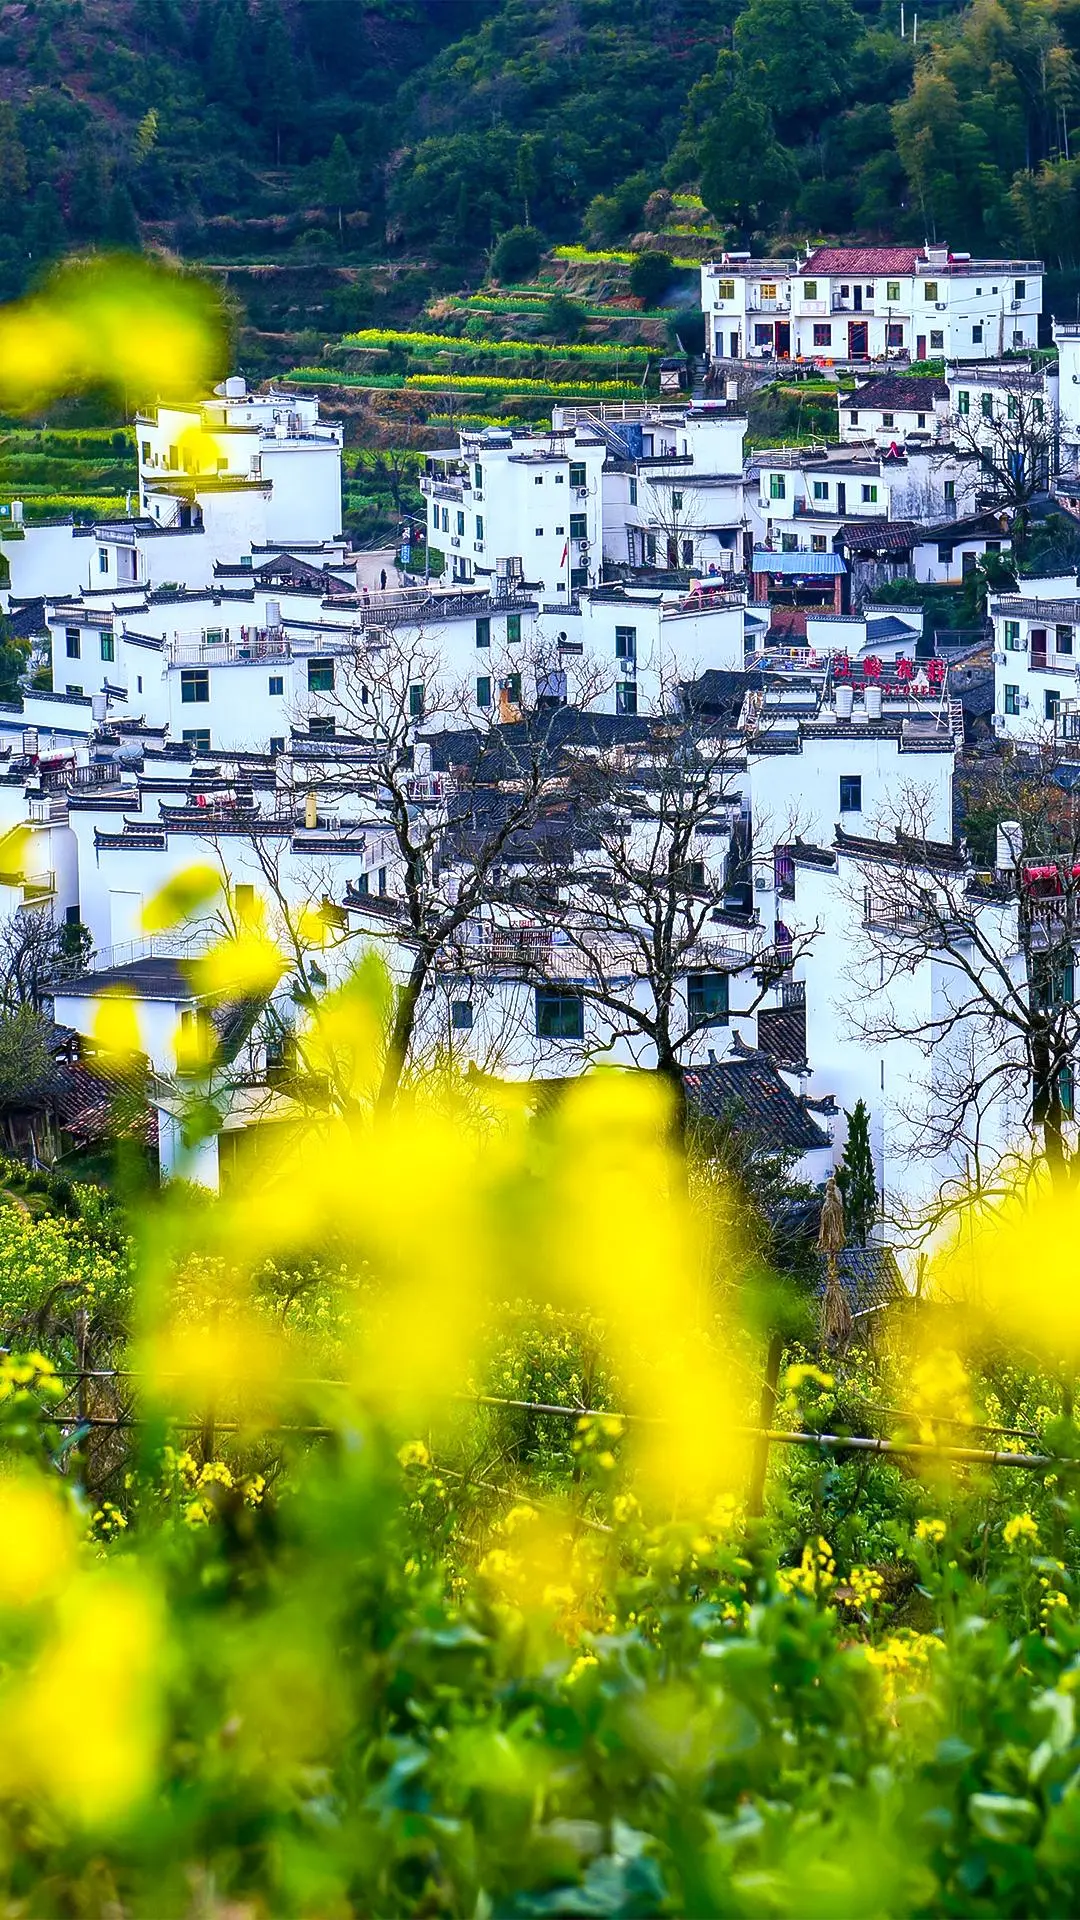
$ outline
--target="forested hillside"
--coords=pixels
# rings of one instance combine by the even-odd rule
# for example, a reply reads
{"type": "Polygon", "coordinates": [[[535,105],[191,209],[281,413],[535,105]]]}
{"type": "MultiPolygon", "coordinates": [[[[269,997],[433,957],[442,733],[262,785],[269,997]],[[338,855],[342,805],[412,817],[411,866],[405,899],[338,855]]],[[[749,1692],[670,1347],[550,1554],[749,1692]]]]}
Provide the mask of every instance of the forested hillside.
{"type": "Polygon", "coordinates": [[[920,5],[918,46],[912,44],[913,0],[902,39],[897,0],[504,0],[54,0],[0,3],[0,294],[13,295],[59,252],[92,244],[158,245],[213,263],[422,265],[432,286],[453,284],[482,264],[501,231],[529,224],[547,244],[584,239],[596,247],[624,245],[644,226],[646,201],[659,188],[698,190],[721,229],[742,240],[781,246],[819,235],[936,238],[973,250],[1036,249],[1061,269],[1080,265],[1080,0],[977,0],[964,10],[936,0],[920,5]]]}

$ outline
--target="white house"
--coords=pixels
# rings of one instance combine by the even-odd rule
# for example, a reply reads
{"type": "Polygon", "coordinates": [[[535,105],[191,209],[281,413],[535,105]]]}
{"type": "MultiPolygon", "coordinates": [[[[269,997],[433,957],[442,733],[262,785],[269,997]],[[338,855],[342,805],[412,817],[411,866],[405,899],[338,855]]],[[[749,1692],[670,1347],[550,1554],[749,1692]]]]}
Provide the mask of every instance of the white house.
{"type": "Polygon", "coordinates": [[[319,400],[293,393],[250,394],[242,377],[229,377],[209,399],[189,405],[162,405],[136,420],[140,513],[165,527],[204,527],[215,559],[235,559],[254,545],[320,542],[341,537],[341,426],[319,420],[319,400]]]}
{"type": "Polygon", "coordinates": [[[1030,260],[979,260],[930,246],[820,247],[803,260],[756,262],[746,255],[727,254],[702,266],[702,305],[706,315],[709,352],[714,359],[801,359],[836,364],[890,359],[917,361],[940,357],[963,361],[999,358],[1004,352],[1036,347],[1042,296],[1043,263],[1030,260]]]}
{"type": "Polygon", "coordinates": [[[838,390],[837,399],[839,437],[842,443],[883,448],[903,447],[907,442],[936,441],[947,438],[949,418],[949,389],[944,379],[890,373],[874,377],[850,391],[838,390]]]}
{"type": "Polygon", "coordinates": [[[444,580],[458,585],[514,583],[542,593],[549,601],[568,603],[579,589],[600,579],[603,519],[601,475],[607,448],[597,428],[583,425],[543,434],[497,428],[461,435],[458,447],[427,454],[420,484],[428,502],[427,546],[444,554],[444,580]]]}
{"type": "MultiPolygon", "coordinates": [[[[995,687],[995,709],[992,723],[995,734],[1015,741],[1048,744],[1053,742],[1063,704],[1076,698],[1080,657],[1080,597],[1075,583],[1063,593],[1045,594],[1039,581],[1023,581],[1019,593],[991,597],[988,609],[993,625],[993,656],[995,687]]],[[[1051,588],[1065,584],[1051,581],[1051,588]]]]}

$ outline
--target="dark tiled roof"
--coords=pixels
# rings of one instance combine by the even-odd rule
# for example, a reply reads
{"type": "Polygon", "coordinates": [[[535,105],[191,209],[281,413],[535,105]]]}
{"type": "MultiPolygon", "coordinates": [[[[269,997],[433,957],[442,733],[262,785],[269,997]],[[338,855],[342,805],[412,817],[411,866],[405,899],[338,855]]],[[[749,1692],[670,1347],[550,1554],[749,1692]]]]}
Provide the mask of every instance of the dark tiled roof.
{"type": "Polygon", "coordinates": [[[920,626],[913,626],[892,615],[881,617],[874,617],[868,610],[867,621],[867,642],[877,643],[886,640],[905,638],[912,641],[919,638],[921,630],[920,626]]]}
{"type": "Polygon", "coordinates": [[[167,957],[149,957],[126,964],[82,975],[57,988],[58,995],[71,995],[79,997],[96,997],[106,991],[145,998],[171,1001],[192,1000],[195,996],[188,972],[183,962],[167,957]]]}
{"type": "Polygon", "coordinates": [[[834,275],[881,275],[889,273],[912,274],[923,255],[918,247],[891,246],[853,248],[835,247],[821,247],[814,251],[805,263],[801,273],[811,276],[815,273],[834,275]]]}
{"type": "MultiPolygon", "coordinates": [[[[866,1247],[848,1246],[839,1255],[837,1261],[838,1276],[854,1313],[866,1312],[873,1308],[906,1300],[910,1297],[903,1284],[897,1262],[891,1248],[871,1245],[866,1247]]],[[[823,1293],[825,1282],[825,1256],[817,1255],[821,1276],[816,1290],[823,1293]]]]}
{"type": "Polygon", "coordinates": [[[733,670],[708,669],[684,687],[684,698],[689,712],[736,719],[747,690],[763,688],[764,676],[759,670],[744,672],[733,670]]]}
{"type": "Polygon", "coordinates": [[[806,1061],[806,1010],[804,1006],[761,1008],[758,1012],[758,1049],[779,1065],[800,1066],[806,1061]]]}
{"type": "Polygon", "coordinates": [[[872,551],[905,552],[910,550],[915,541],[917,531],[913,523],[905,521],[891,521],[883,517],[861,519],[841,524],[835,537],[838,544],[856,551],[867,549],[872,551]]]}
{"type": "Polygon", "coordinates": [[[916,837],[897,830],[893,841],[851,834],[837,824],[834,841],[838,850],[855,854],[859,857],[894,862],[903,861],[947,871],[962,872],[967,864],[963,851],[954,845],[916,837]]]}
{"type": "Polygon", "coordinates": [[[948,400],[949,390],[946,382],[941,378],[898,375],[883,375],[850,392],[841,394],[839,401],[841,409],[855,409],[865,408],[887,410],[932,411],[935,400],[948,400]]]}
{"type": "Polygon", "coordinates": [[[689,1103],[705,1117],[723,1121],[754,1134],[772,1151],[806,1152],[828,1146],[828,1135],[781,1078],[772,1062],[759,1052],[684,1071],[684,1080],[689,1103]]]}

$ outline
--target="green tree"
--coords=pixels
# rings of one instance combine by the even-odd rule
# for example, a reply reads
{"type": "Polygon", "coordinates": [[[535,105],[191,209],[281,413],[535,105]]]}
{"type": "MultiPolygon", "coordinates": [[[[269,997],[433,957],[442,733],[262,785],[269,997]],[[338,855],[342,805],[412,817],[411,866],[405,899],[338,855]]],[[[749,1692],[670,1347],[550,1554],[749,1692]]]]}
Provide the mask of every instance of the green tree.
{"type": "Polygon", "coordinates": [[[259,48],[258,59],[259,81],[256,93],[256,102],[262,123],[273,135],[275,162],[281,164],[282,134],[292,127],[295,92],[295,64],[292,43],[279,0],[267,0],[259,12],[259,48]]]}
{"type": "Polygon", "coordinates": [[[57,195],[50,183],[42,182],[32,200],[25,232],[27,252],[34,262],[40,263],[55,259],[65,248],[67,236],[57,195]]]}
{"type": "Polygon", "coordinates": [[[869,1135],[869,1114],[864,1102],[860,1098],[851,1112],[845,1112],[848,1128],[843,1157],[837,1172],[837,1184],[844,1202],[846,1230],[848,1241],[865,1247],[877,1213],[877,1186],[869,1135]]]}
{"type": "Polygon", "coordinates": [[[674,268],[672,256],[660,251],[650,251],[637,254],[631,267],[629,277],[630,292],[648,309],[656,307],[670,284],[674,268]]]}
{"type": "Polygon", "coordinates": [[[491,259],[491,276],[503,284],[511,284],[530,279],[538,270],[543,248],[542,237],[534,227],[517,226],[510,228],[500,235],[491,259]]]}
{"type": "Polygon", "coordinates": [[[49,1022],[27,1002],[0,1018],[0,1109],[8,1109],[33,1095],[47,1080],[51,1064],[49,1041],[49,1022]]]}
{"type": "Polygon", "coordinates": [[[111,190],[106,210],[104,237],[111,246],[127,250],[138,250],[141,244],[139,230],[131,195],[126,185],[122,181],[116,180],[111,190]]]}
{"type": "Polygon", "coordinates": [[[14,109],[6,102],[0,102],[0,229],[7,231],[17,230],[28,185],[26,152],[19,134],[18,119],[14,109]]]}
{"type": "Polygon", "coordinates": [[[736,65],[730,55],[721,55],[717,73],[722,83],[716,95],[716,110],[701,128],[698,148],[701,194],[708,208],[720,218],[732,221],[743,236],[778,219],[797,189],[798,175],[792,159],[777,139],[769,107],[738,83],[736,65]]]}
{"type": "Polygon", "coordinates": [[[358,195],[358,186],[356,168],[343,136],[338,132],[322,169],[322,190],[324,201],[328,208],[336,211],[339,240],[344,237],[344,214],[355,207],[358,195]]]}
{"type": "Polygon", "coordinates": [[[735,25],[733,40],[746,88],[765,105],[782,112],[785,126],[799,132],[814,133],[822,116],[842,106],[848,97],[853,54],[860,37],[860,22],[846,0],[750,0],[735,25]]]}

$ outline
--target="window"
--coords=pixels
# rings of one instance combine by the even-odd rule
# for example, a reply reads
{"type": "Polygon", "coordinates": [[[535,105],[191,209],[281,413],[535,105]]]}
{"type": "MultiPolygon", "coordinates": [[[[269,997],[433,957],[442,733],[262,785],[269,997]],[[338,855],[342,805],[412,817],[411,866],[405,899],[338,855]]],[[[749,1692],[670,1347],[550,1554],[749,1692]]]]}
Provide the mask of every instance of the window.
{"type": "Polygon", "coordinates": [[[484,521],[482,515],[475,515],[475,538],[477,542],[482,542],[484,538],[484,521]]]}
{"type": "Polygon", "coordinates": [[[876,484],[866,484],[864,483],[861,490],[862,500],[864,504],[876,504],[878,499],[878,488],[876,484]]]}
{"type": "Polygon", "coordinates": [[[448,533],[450,529],[449,511],[445,506],[442,510],[442,531],[448,533]]]}
{"type": "Polygon", "coordinates": [[[181,669],[181,704],[205,703],[209,701],[209,677],[208,670],[204,668],[181,669]]]}
{"type": "Polygon", "coordinates": [[[115,662],[115,643],[113,631],[101,631],[100,638],[100,657],[103,662],[110,663],[115,662]]]}
{"type": "Polygon", "coordinates": [[[983,341],[983,324],[981,323],[974,323],[972,329],[972,338],[973,344],[981,344],[983,341]]]}
{"type": "Polygon", "coordinates": [[[813,498],[817,500],[827,501],[829,494],[829,489],[827,480],[815,479],[813,482],[813,498]]]}
{"type": "Polygon", "coordinates": [[[483,486],[483,477],[482,468],[479,463],[475,463],[473,469],[474,485],[477,491],[481,491],[483,486]]]}
{"type": "Polygon", "coordinates": [[[1021,639],[1019,621],[1007,620],[1004,624],[1004,645],[1006,650],[1013,651],[1025,651],[1021,639]]]}
{"type": "Polygon", "coordinates": [[[491,641],[491,623],[489,617],[483,616],[476,619],[476,646],[480,649],[486,649],[490,647],[491,641]]]}
{"type": "Polygon", "coordinates": [[[571,462],[569,468],[569,484],[575,488],[584,488],[586,484],[586,466],[584,462],[571,462]]]}
{"type": "Polygon", "coordinates": [[[1060,707],[1061,695],[1058,690],[1047,690],[1044,695],[1044,717],[1049,722],[1056,723],[1060,707]]]}
{"type": "Polygon", "coordinates": [[[727,975],[719,972],[692,972],[687,975],[687,990],[689,1020],[711,1025],[727,1025],[729,1012],[729,981],[727,975]]]}
{"type": "Polygon", "coordinates": [[[334,665],[332,659],[322,658],[310,658],[307,667],[307,679],[308,691],[313,693],[332,692],[334,688],[334,665]]]}
{"type": "Polygon", "coordinates": [[[422,718],[424,713],[424,688],[423,683],[414,683],[409,686],[409,714],[412,719],[422,718]]]}
{"type": "Polygon", "coordinates": [[[478,676],[476,682],[476,705],[482,709],[490,709],[492,702],[492,682],[490,676],[478,676]]]}
{"type": "Polygon", "coordinates": [[[270,696],[281,696],[284,692],[284,677],[281,675],[270,675],[268,683],[268,691],[270,696]]]}
{"type": "Polygon", "coordinates": [[[456,533],[460,537],[465,535],[466,519],[464,511],[459,510],[456,514],[456,533]]]}
{"type": "Polygon", "coordinates": [[[535,993],[536,1036],[547,1039],[582,1040],[584,1033],[584,1005],[582,995],[570,991],[551,988],[536,988],[535,993]]]}
{"type": "Polygon", "coordinates": [[[632,716],[637,714],[638,708],[638,692],[636,683],[632,682],[616,683],[616,714],[632,716]]]}
{"type": "Polygon", "coordinates": [[[565,529],[564,525],[556,525],[555,530],[555,534],[562,537],[565,533],[565,529]]]}
{"type": "Polygon", "coordinates": [[[65,631],[66,653],[68,658],[77,659],[81,657],[81,644],[80,629],[76,627],[67,627],[65,631]]]}
{"type": "Polygon", "coordinates": [[[473,1024],[473,1010],[471,1002],[464,1000],[453,1000],[450,1004],[451,1028],[456,1031],[471,1031],[473,1024]]]}
{"type": "Polygon", "coordinates": [[[859,424],[859,413],[856,409],[849,412],[849,418],[850,424],[855,425],[859,424]]]}
{"type": "Polygon", "coordinates": [[[993,416],[993,393],[985,392],[980,395],[980,408],[983,419],[990,420],[993,416]]]}
{"type": "Polygon", "coordinates": [[[896,304],[900,298],[900,285],[899,281],[886,281],[886,299],[888,303],[896,304]]]}
{"type": "Polygon", "coordinates": [[[850,295],[850,285],[842,283],[839,290],[841,298],[848,298],[850,295]]]}
{"type": "Polygon", "coordinates": [[[902,323],[887,323],[886,334],[886,344],[889,349],[901,349],[904,344],[904,329],[902,323]]]}
{"type": "Polygon", "coordinates": [[[507,675],[502,685],[509,701],[515,705],[520,705],[522,696],[522,675],[516,672],[507,675]]]}
{"type": "Polygon", "coordinates": [[[141,444],[142,461],[144,465],[149,465],[151,461],[151,443],[144,440],[141,444]]]}
{"type": "Polygon", "coordinates": [[[938,298],[938,283],[935,281],[926,281],[924,284],[924,297],[927,302],[936,302],[938,298]]]}
{"type": "Polygon", "coordinates": [[[861,776],[841,776],[839,783],[839,808],[841,813],[857,813],[862,811],[862,785],[861,776]]]}
{"type": "Polygon", "coordinates": [[[1009,394],[1007,398],[1007,416],[1010,420],[1014,420],[1018,417],[1019,409],[1018,397],[1014,394],[1009,394]]]}
{"type": "Polygon", "coordinates": [[[816,300],[818,297],[818,284],[816,280],[806,280],[804,284],[804,295],[807,300],[816,300]]]}
{"type": "Polygon", "coordinates": [[[1020,301],[1026,297],[1026,280],[1022,279],[1017,279],[1015,283],[1015,298],[1020,301]]]}
{"type": "Polygon", "coordinates": [[[882,417],[882,425],[886,428],[892,428],[894,425],[895,417],[892,412],[883,412],[882,417]]]}
{"type": "Polygon", "coordinates": [[[209,729],[185,729],[182,733],[182,741],[191,747],[196,754],[202,752],[210,752],[211,738],[209,729]]]}
{"type": "Polygon", "coordinates": [[[309,719],[308,726],[309,738],[334,738],[336,731],[336,722],[334,716],[313,716],[309,719]]]}
{"type": "Polygon", "coordinates": [[[1042,422],[1044,417],[1044,404],[1042,398],[1036,397],[1033,401],[1033,413],[1035,421],[1042,422]]]}
{"type": "Polygon", "coordinates": [[[109,557],[107,548],[98,548],[98,563],[99,573],[103,574],[107,574],[109,567],[109,557]]]}
{"type": "Polygon", "coordinates": [[[831,336],[831,325],[827,323],[814,323],[813,328],[813,343],[815,347],[826,348],[830,347],[832,343],[831,336]]]}
{"type": "Polygon", "coordinates": [[[944,350],[944,335],[943,330],[931,330],[930,335],[930,347],[932,352],[944,350]]]}
{"type": "Polygon", "coordinates": [[[578,514],[571,514],[569,519],[570,537],[576,540],[582,540],[587,538],[587,516],[583,513],[578,514]]]}
{"type": "Polygon", "coordinates": [[[966,390],[959,390],[957,396],[957,410],[960,415],[966,417],[970,411],[970,393],[966,390]]]}
{"type": "Polygon", "coordinates": [[[233,899],[237,918],[242,921],[252,919],[255,908],[255,886],[250,883],[236,883],[233,890],[233,899]]]}
{"type": "Polygon", "coordinates": [[[67,683],[65,690],[66,694],[70,696],[81,696],[83,692],[82,686],[77,683],[67,683]]]}
{"type": "Polygon", "coordinates": [[[792,532],[783,532],[781,538],[781,550],[784,552],[796,552],[800,549],[797,535],[792,532]]]}
{"type": "Polygon", "coordinates": [[[937,546],[937,559],[940,564],[951,564],[953,557],[953,546],[951,543],[939,542],[937,546]]]}
{"type": "Polygon", "coordinates": [[[777,500],[784,500],[786,495],[786,487],[785,476],[780,473],[772,473],[769,477],[769,498],[777,500]]]}
{"type": "Polygon", "coordinates": [[[828,550],[827,539],[825,535],[817,534],[811,535],[811,551],[817,553],[824,553],[828,550]]]}
{"type": "Polygon", "coordinates": [[[143,689],[143,679],[140,674],[137,678],[137,692],[142,695],[143,689]]]}
{"type": "Polygon", "coordinates": [[[680,491],[673,491],[672,496],[672,510],[677,513],[683,510],[683,493],[680,491]]]}
{"type": "Polygon", "coordinates": [[[1055,651],[1060,654],[1073,654],[1073,628],[1069,625],[1056,625],[1055,630],[1055,651]]]}
{"type": "Polygon", "coordinates": [[[1006,715],[1018,716],[1020,712],[1020,693],[1019,686],[1006,684],[1003,689],[1004,700],[1003,709],[1006,715]]]}
{"type": "Polygon", "coordinates": [[[771,283],[761,282],[760,293],[762,298],[768,300],[775,300],[777,292],[776,283],[771,283]]]}
{"type": "Polygon", "coordinates": [[[521,642],[521,614],[509,614],[506,620],[506,637],[507,643],[512,645],[521,642]]]}
{"type": "Polygon", "coordinates": [[[756,323],[754,329],[755,346],[771,346],[773,339],[773,328],[771,323],[756,323]]]}
{"type": "Polygon", "coordinates": [[[269,742],[269,751],[272,758],[285,752],[285,736],[271,736],[269,742]]]}
{"type": "Polygon", "coordinates": [[[733,279],[722,279],[717,282],[716,297],[718,301],[733,301],[735,297],[735,284],[733,279]]]}
{"type": "Polygon", "coordinates": [[[636,659],[636,628],[629,626],[615,626],[615,655],[617,659],[632,660],[636,659]]]}
{"type": "Polygon", "coordinates": [[[954,479],[945,479],[943,487],[943,494],[945,502],[951,504],[955,503],[956,497],[956,483],[954,479]]]}
{"type": "Polygon", "coordinates": [[[534,485],[542,485],[544,476],[540,474],[534,476],[534,485]]]}
{"type": "Polygon", "coordinates": [[[638,490],[637,481],[634,477],[629,479],[629,504],[636,507],[638,500],[638,490]]]}
{"type": "Polygon", "coordinates": [[[917,427],[921,429],[925,428],[927,415],[924,413],[918,413],[917,418],[917,427]]]}

